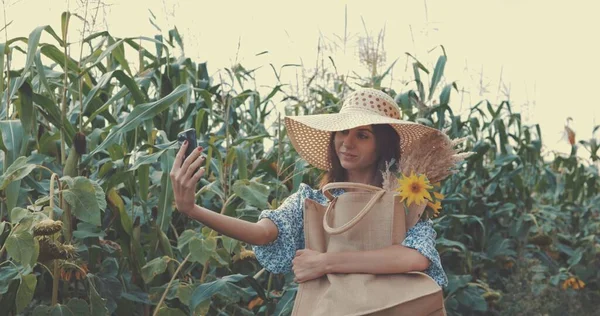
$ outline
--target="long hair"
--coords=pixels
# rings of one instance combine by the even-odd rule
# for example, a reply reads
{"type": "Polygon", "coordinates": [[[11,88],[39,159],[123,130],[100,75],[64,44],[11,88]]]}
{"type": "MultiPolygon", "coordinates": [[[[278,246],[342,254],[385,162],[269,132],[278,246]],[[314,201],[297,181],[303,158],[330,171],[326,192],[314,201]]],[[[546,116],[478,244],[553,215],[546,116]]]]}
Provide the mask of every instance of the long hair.
{"type": "MultiPolygon", "coordinates": [[[[376,169],[371,184],[381,187],[383,182],[382,172],[386,170],[386,162],[395,161],[391,171],[396,171],[400,160],[400,140],[399,136],[393,128],[388,124],[377,124],[372,126],[375,137],[377,157],[375,167],[376,169]]],[[[328,156],[332,166],[328,171],[324,173],[319,184],[320,188],[329,183],[334,182],[342,182],[347,181],[347,172],[341,165],[339,158],[336,153],[334,140],[335,138],[335,132],[331,132],[328,150],[328,156]]]]}

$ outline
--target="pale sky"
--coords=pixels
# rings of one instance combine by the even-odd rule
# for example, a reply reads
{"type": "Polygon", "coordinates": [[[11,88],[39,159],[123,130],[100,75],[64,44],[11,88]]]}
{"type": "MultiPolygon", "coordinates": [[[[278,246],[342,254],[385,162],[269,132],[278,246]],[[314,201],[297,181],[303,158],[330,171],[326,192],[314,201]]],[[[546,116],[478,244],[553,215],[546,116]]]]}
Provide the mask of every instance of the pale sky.
{"type": "MultiPolygon", "coordinates": [[[[107,0],[108,7],[102,12],[97,30],[102,30],[106,24],[110,33],[117,37],[153,36],[158,32],[149,21],[151,9],[164,36],[176,25],[184,37],[186,55],[198,62],[207,61],[211,75],[221,68],[231,66],[237,58],[246,69],[262,67],[256,72],[257,84],[268,86],[276,85],[269,62],[277,68],[285,64],[303,63],[307,67],[314,67],[319,38],[331,47],[339,43],[339,49],[326,51],[326,56],[331,55],[341,73],[354,71],[364,74],[365,70],[358,60],[357,39],[367,33],[375,36],[385,27],[385,48],[388,64],[398,58],[393,74],[395,81],[390,85],[397,91],[408,89],[400,80],[412,78],[412,68],[407,68],[407,52],[415,55],[431,69],[442,51],[435,46],[443,45],[448,55],[445,77],[470,93],[452,95],[451,108],[460,113],[484,98],[494,102],[503,100],[508,90],[514,107],[521,110],[526,123],[541,123],[545,147],[568,154],[569,146],[561,139],[566,118],[572,117],[578,140],[590,138],[593,126],[600,124],[597,91],[600,87],[596,74],[600,72],[600,47],[597,43],[597,33],[600,28],[600,3],[593,1],[462,0],[376,1],[282,1],[107,0]],[[343,45],[345,17],[347,7],[347,41],[345,53],[343,45]],[[487,91],[481,94],[481,83],[487,91]],[[255,56],[264,50],[270,53],[255,56]]],[[[0,23],[13,22],[7,27],[8,38],[27,35],[38,25],[49,24],[59,33],[60,27],[60,13],[68,9],[84,14],[80,0],[3,0],[5,10],[0,23]]],[[[283,83],[295,83],[297,72],[296,68],[285,68],[282,73],[283,83]]],[[[88,8],[91,15],[98,0],[92,0],[88,8]]],[[[75,23],[70,40],[78,40],[75,23]]],[[[41,42],[53,42],[49,36],[44,35],[41,42]]],[[[77,47],[71,53],[75,58],[80,51],[77,47]]],[[[2,30],[0,40],[5,40],[6,36],[2,30]]]]}

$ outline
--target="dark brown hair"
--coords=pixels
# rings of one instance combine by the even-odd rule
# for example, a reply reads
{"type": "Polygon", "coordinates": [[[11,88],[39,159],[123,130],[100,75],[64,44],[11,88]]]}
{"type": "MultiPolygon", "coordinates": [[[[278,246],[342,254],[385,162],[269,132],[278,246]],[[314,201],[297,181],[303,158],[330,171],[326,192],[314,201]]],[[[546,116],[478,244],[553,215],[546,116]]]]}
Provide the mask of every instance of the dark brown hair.
{"type": "MultiPolygon", "coordinates": [[[[376,144],[377,159],[375,164],[377,169],[370,184],[381,187],[383,182],[382,171],[385,171],[386,163],[394,160],[394,164],[390,170],[396,172],[400,159],[400,141],[399,136],[393,128],[387,124],[377,124],[372,126],[376,144]]],[[[328,154],[332,166],[322,177],[318,187],[322,188],[326,184],[332,182],[340,182],[347,181],[347,172],[342,166],[336,153],[334,141],[335,137],[335,131],[330,134],[328,154]]]]}

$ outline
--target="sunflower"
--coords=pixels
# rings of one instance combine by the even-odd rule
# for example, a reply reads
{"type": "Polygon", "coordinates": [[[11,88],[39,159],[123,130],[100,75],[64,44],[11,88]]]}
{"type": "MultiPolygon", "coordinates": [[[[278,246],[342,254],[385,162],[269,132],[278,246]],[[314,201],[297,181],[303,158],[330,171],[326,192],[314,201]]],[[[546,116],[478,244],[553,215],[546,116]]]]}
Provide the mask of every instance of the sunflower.
{"type": "Polygon", "coordinates": [[[574,277],[571,277],[569,278],[563,282],[562,286],[561,286],[563,290],[565,290],[570,287],[574,289],[575,290],[579,290],[584,288],[585,287],[585,283],[581,280],[578,279],[574,277]]]}
{"type": "Polygon", "coordinates": [[[420,206],[426,199],[431,201],[432,199],[431,195],[428,190],[432,188],[427,178],[423,175],[416,176],[412,171],[410,177],[406,177],[403,173],[401,179],[398,180],[399,185],[398,192],[399,190],[399,195],[402,199],[402,201],[407,200],[407,205],[411,205],[413,202],[420,206]]]}
{"type": "Polygon", "coordinates": [[[436,201],[435,203],[429,202],[427,202],[427,206],[431,208],[433,211],[433,217],[437,217],[439,214],[442,207],[440,201],[436,201]]]}

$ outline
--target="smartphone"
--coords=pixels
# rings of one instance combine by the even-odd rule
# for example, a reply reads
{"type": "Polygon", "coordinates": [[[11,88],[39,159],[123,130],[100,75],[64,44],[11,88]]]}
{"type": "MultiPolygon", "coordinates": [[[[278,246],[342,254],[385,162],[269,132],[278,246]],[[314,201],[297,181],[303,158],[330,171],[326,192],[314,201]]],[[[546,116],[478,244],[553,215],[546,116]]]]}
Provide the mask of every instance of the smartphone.
{"type": "Polygon", "coordinates": [[[181,147],[186,140],[188,141],[188,146],[186,149],[184,161],[197,147],[196,132],[195,128],[191,128],[180,132],[177,136],[177,141],[181,147]]]}

